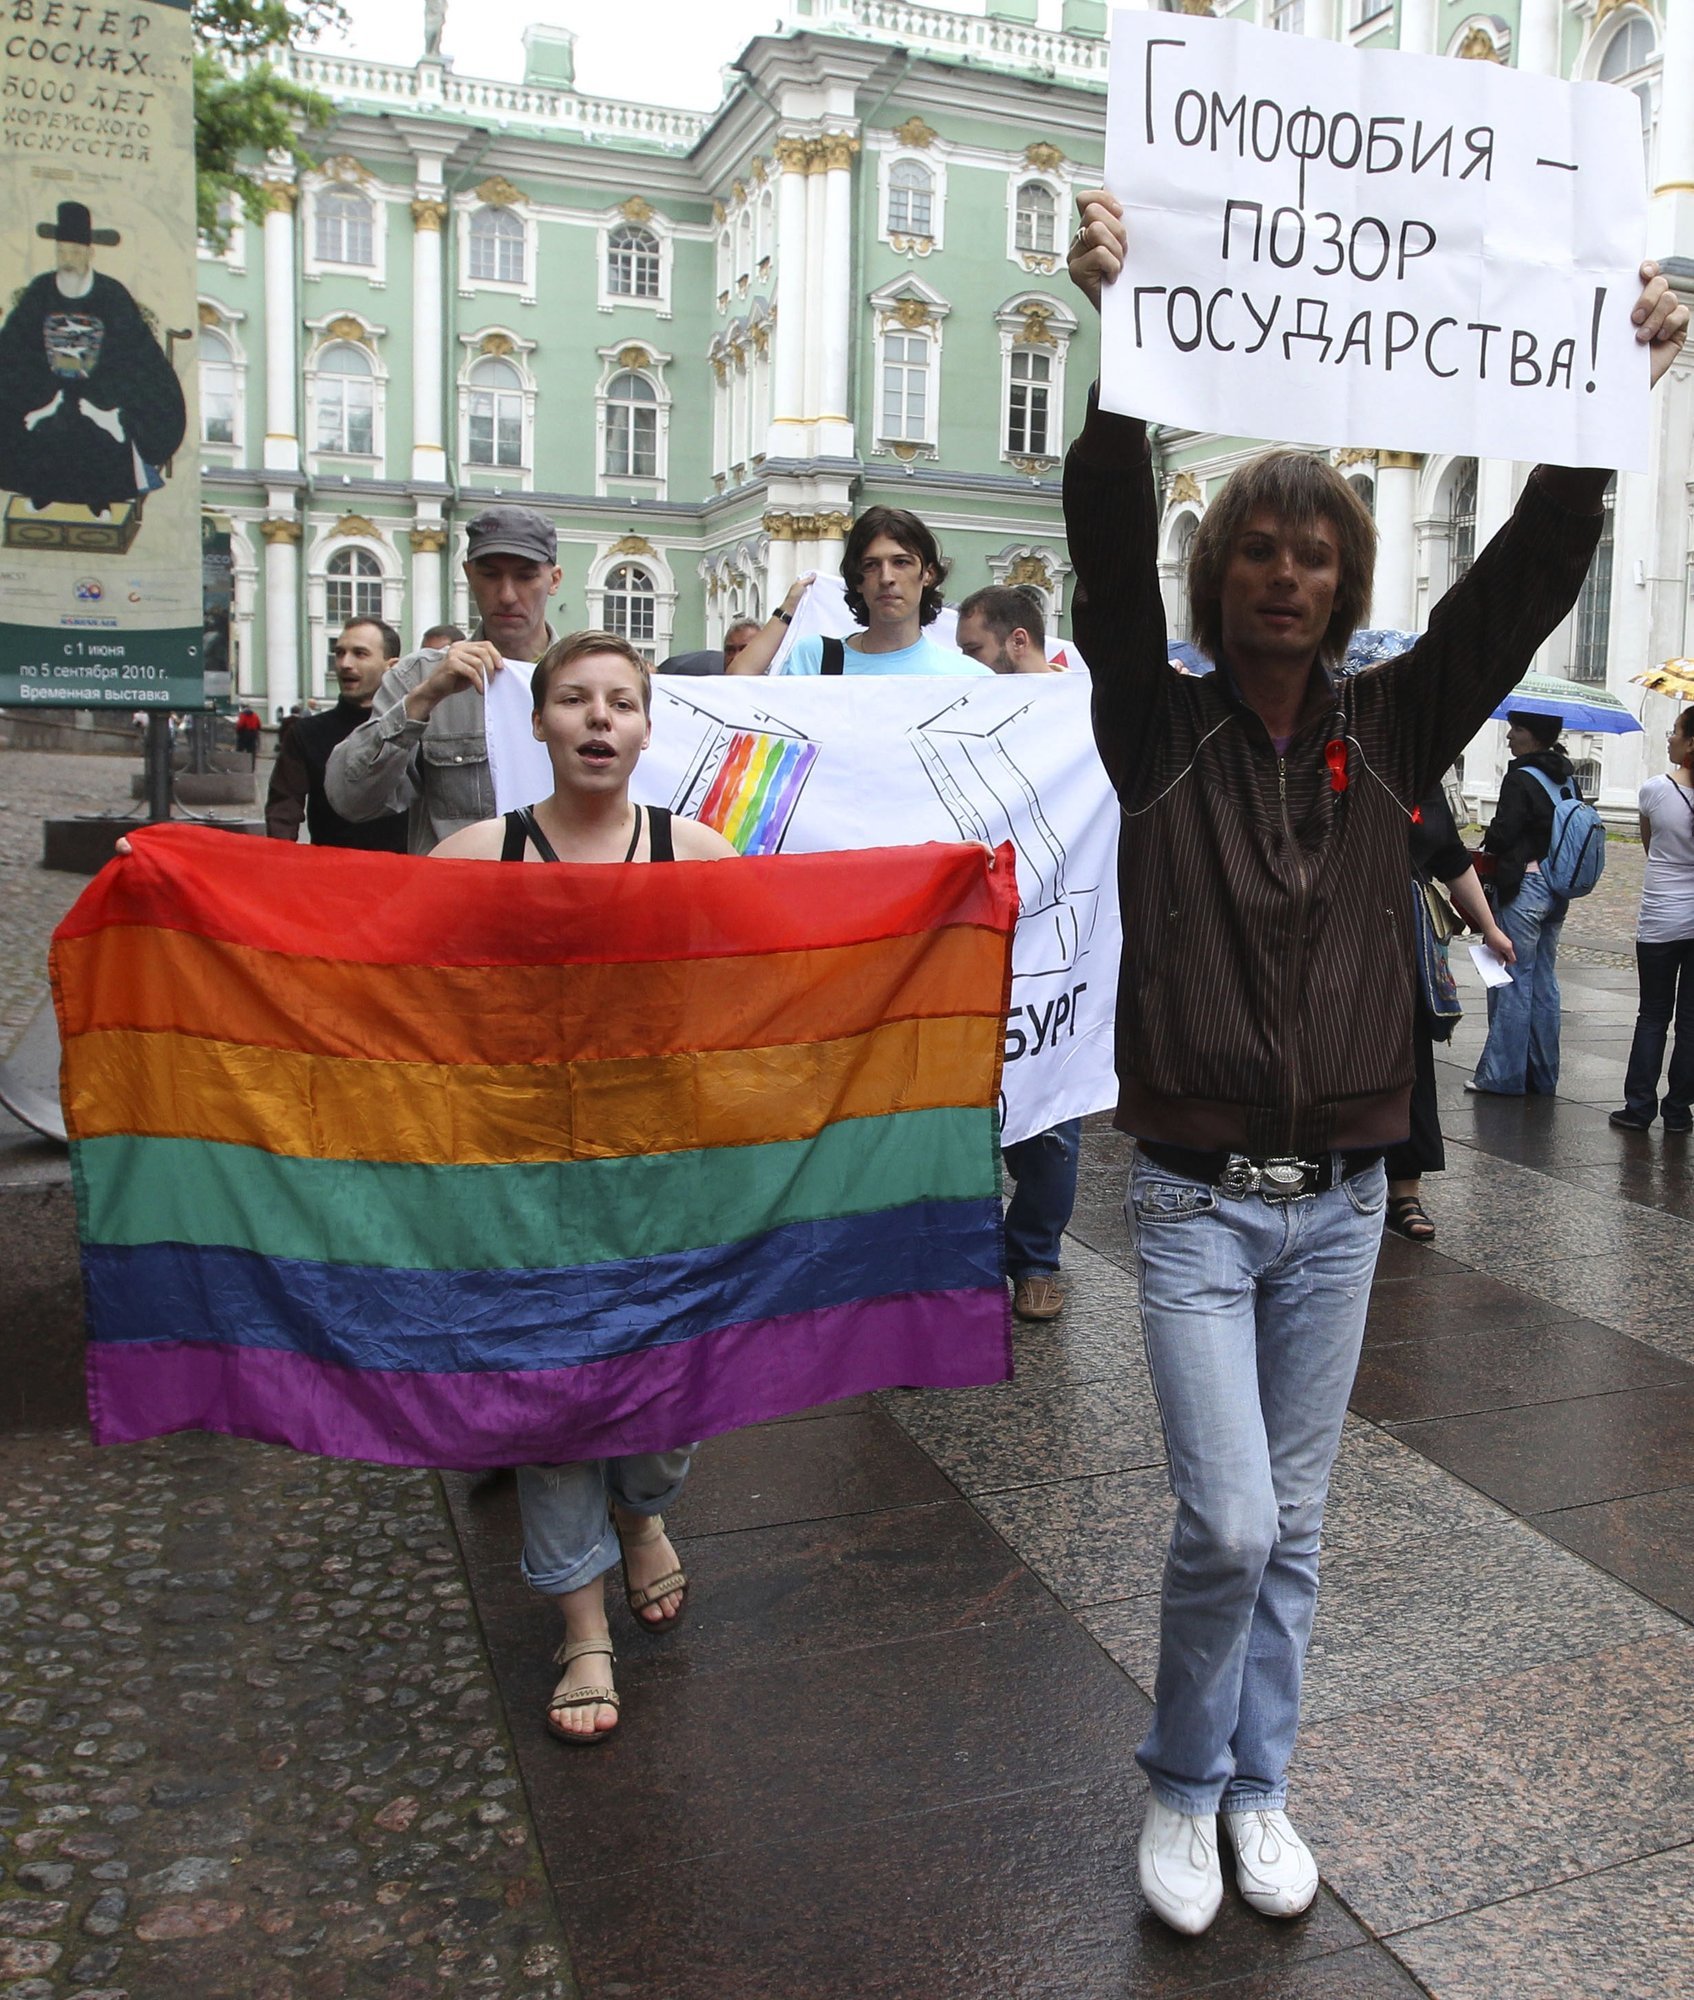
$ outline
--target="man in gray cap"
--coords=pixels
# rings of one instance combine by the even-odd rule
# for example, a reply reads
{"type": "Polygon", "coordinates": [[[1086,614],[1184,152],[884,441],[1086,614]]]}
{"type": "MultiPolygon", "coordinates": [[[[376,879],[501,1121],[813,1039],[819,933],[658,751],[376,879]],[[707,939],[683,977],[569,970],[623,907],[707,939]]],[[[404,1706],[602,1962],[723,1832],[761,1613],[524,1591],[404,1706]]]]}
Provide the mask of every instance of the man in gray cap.
{"type": "Polygon", "coordinates": [[[408,851],[424,855],[447,835],[496,812],[485,737],[484,690],[505,661],[536,662],[555,636],[546,620],[547,603],[561,582],[553,523],[532,509],[502,504],[485,509],[468,523],[465,574],[481,619],[468,639],[413,653],[388,670],[374,699],[370,718],[332,751],[324,784],[332,807],[348,820],[365,821],[390,812],[408,812],[408,851]]]}

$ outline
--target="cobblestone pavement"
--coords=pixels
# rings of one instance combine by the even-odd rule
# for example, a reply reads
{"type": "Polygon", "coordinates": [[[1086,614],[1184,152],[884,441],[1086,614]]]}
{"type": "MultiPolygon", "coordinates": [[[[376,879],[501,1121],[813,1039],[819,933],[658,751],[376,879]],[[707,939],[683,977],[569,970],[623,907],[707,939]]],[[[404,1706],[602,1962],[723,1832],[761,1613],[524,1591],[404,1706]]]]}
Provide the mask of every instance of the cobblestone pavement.
{"type": "Polygon", "coordinates": [[[559,2000],[572,1991],[551,1900],[439,1483],[432,1475],[311,1459],[237,1440],[194,1435],[101,1452],[71,1434],[0,1441],[0,1755],[7,1775],[0,1785],[0,1993],[10,2000],[425,2000],[442,1992],[516,2000],[559,2000]]]}

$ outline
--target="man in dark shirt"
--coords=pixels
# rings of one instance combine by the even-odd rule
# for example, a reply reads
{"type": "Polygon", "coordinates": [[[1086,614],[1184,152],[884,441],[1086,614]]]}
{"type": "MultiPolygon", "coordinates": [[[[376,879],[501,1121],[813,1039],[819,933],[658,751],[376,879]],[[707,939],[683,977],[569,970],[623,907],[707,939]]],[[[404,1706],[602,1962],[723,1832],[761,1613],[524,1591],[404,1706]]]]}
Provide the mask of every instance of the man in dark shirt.
{"type": "Polygon", "coordinates": [[[313,845],[404,853],[407,846],[407,815],[393,812],[358,824],[342,817],[330,804],[324,788],[324,775],[332,750],[366,719],[383,676],[402,649],[398,632],[384,621],[357,618],[345,627],[336,643],[334,656],[341,697],[332,709],[298,719],[280,743],[266,804],[266,832],[272,838],[295,841],[304,819],[313,845]]]}

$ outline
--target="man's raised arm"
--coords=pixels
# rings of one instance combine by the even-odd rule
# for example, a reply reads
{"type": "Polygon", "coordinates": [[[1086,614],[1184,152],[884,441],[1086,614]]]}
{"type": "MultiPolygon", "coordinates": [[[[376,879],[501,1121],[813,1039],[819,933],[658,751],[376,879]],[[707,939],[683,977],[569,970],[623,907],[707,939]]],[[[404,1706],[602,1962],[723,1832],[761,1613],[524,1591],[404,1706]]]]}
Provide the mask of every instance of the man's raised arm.
{"type": "Polygon", "coordinates": [[[438,655],[424,654],[401,661],[387,671],[376,692],[369,717],[332,750],[325,773],[325,792],[334,810],[350,821],[366,822],[386,813],[407,812],[420,793],[414,758],[427,721],[410,715],[407,705],[421,675],[438,655]]]}

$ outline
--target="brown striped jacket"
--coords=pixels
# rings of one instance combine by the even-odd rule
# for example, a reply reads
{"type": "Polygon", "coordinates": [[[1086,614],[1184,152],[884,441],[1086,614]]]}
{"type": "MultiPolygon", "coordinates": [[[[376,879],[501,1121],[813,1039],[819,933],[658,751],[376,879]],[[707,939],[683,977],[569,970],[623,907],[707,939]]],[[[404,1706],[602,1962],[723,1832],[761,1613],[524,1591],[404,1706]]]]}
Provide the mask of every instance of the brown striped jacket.
{"type": "Polygon", "coordinates": [[[1063,502],[1078,589],[1073,608],[1075,639],[1093,674],[1094,734],[1120,801],[1119,874],[1124,940],[1116,1014],[1117,1124],[1137,1136],[1196,1149],[1236,1149],[1257,1158],[1386,1145],[1406,1135],[1412,1074],[1413,958],[1407,832],[1413,804],[1435,786],[1575,600],[1597,539],[1603,473],[1593,475],[1593,514],[1560,504],[1589,475],[1533,474],[1511,519],[1431,614],[1427,632],[1409,653],[1358,676],[1334,682],[1315,664],[1306,704],[1283,757],[1224,671],[1194,679],[1170,669],[1156,564],[1158,516],[1143,424],[1094,409],[1066,459],[1063,502]],[[1323,752],[1333,738],[1345,742],[1347,787],[1334,791],[1323,752]]]}

